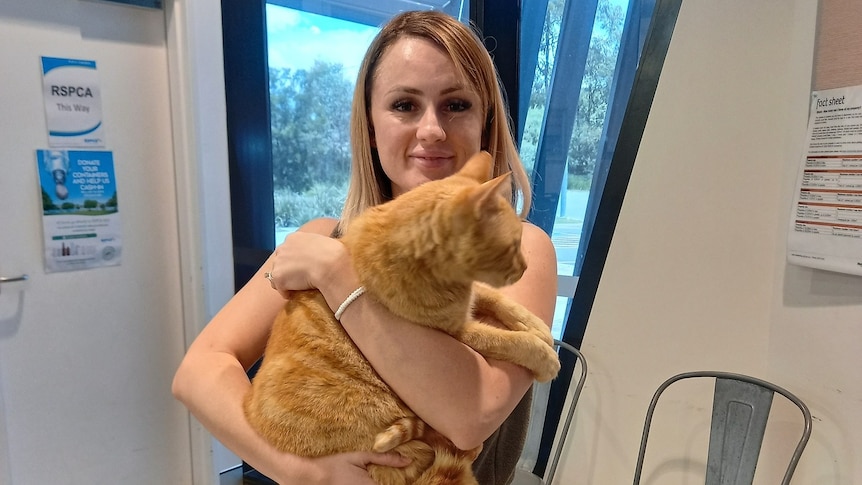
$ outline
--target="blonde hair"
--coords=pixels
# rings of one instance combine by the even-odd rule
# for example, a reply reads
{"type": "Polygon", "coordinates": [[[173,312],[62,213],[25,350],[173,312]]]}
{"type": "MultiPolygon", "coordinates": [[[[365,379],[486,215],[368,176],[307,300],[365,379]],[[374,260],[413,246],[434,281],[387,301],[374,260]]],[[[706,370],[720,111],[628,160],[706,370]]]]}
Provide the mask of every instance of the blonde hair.
{"type": "Polygon", "coordinates": [[[387,49],[402,37],[416,37],[428,40],[441,48],[452,59],[458,74],[480,97],[486,121],[482,137],[482,149],[490,152],[495,161],[493,176],[513,171],[511,201],[514,208],[521,201],[521,217],[525,218],[530,209],[531,199],[530,183],[517,150],[499,77],[489,53],[478,36],[471,28],[445,13],[434,11],[410,11],[398,14],[384,26],[372,42],[363,60],[356,83],[352,106],[350,131],[352,155],[350,183],[339,226],[342,232],[353,218],[369,207],[391,200],[391,183],[383,171],[378,155],[371,142],[373,127],[370,122],[371,91],[378,63],[387,49]]]}

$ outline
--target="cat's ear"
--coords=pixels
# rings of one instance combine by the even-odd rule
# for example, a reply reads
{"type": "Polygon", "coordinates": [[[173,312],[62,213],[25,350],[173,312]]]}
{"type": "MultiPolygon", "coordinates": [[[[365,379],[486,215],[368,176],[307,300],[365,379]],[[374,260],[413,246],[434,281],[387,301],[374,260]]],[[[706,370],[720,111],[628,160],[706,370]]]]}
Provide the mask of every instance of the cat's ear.
{"type": "Polygon", "coordinates": [[[484,183],[475,189],[471,195],[472,206],[475,218],[480,219],[490,211],[496,211],[499,206],[497,198],[504,197],[510,187],[509,183],[511,179],[512,173],[508,172],[484,183]]]}
{"type": "Polygon", "coordinates": [[[479,182],[485,182],[489,180],[491,176],[493,167],[493,159],[488,151],[480,151],[469,159],[457,174],[468,177],[479,182]]]}

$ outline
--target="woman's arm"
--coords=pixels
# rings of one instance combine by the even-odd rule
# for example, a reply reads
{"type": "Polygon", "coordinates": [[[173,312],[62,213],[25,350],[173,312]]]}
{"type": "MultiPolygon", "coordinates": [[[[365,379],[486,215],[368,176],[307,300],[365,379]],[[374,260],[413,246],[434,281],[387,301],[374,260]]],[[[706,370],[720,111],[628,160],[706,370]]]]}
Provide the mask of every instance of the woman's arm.
{"type": "MultiPolygon", "coordinates": [[[[471,349],[440,331],[409,323],[396,317],[368,298],[360,298],[349,307],[342,317],[342,325],[378,373],[416,414],[463,449],[475,448],[495,431],[511,412],[533,382],[532,375],[525,368],[506,362],[486,359],[471,349]]],[[[556,258],[553,246],[547,235],[535,226],[526,223],[521,245],[529,267],[519,281],[503,290],[505,294],[525,307],[551,326],[556,298],[556,258]]],[[[351,269],[349,257],[343,252],[329,267],[332,272],[311,277],[332,308],[336,308],[358,286],[358,279],[351,269]]]]}
{"type": "MultiPolygon", "coordinates": [[[[280,452],[268,444],[248,423],[242,409],[242,401],[251,384],[245,372],[262,354],[274,319],[284,303],[283,297],[271,288],[270,283],[264,278],[262,269],[233,297],[202,331],[192,344],[177,371],[172,386],[173,393],[210,432],[226,446],[261,472],[282,484],[339,483],[372,483],[364,469],[366,463],[378,463],[393,466],[405,466],[404,460],[393,456],[368,453],[353,453],[311,460],[280,452]]],[[[319,222],[303,227],[302,231],[320,231],[319,222]]],[[[273,262],[267,261],[262,268],[269,269],[273,262]]]]}

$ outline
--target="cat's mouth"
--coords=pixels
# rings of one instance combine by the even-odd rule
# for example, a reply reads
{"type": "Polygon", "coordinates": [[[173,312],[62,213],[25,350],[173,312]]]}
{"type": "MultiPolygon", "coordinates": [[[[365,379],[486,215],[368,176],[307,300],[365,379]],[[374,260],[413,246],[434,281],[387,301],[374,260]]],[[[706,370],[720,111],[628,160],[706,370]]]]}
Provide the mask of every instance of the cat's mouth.
{"type": "Polygon", "coordinates": [[[526,269],[526,264],[517,264],[503,274],[499,272],[492,271],[486,274],[484,278],[479,278],[479,280],[493,287],[502,287],[510,285],[518,281],[523,275],[526,269]]]}
{"type": "Polygon", "coordinates": [[[506,285],[512,284],[518,281],[522,277],[524,272],[526,268],[522,267],[518,269],[513,269],[513,271],[508,274],[506,280],[506,285]]]}
{"type": "Polygon", "coordinates": [[[512,284],[519,280],[523,275],[527,267],[526,262],[523,258],[519,252],[519,256],[516,260],[511,269],[506,276],[506,285],[512,284]]]}

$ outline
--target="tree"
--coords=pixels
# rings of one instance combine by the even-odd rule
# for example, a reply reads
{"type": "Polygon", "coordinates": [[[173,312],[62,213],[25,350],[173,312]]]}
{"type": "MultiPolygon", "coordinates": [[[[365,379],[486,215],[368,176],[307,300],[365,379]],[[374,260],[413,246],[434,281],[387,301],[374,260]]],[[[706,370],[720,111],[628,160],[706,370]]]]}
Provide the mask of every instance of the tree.
{"type": "Polygon", "coordinates": [[[594,170],[608,105],[611,88],[614,78],[620,39],[625,19],[625,13],[619,5],[613,5],[602,0],[598,7],[578,103],[578,109],[568,154],[568,166],[570,174],[579,175],[591,175],[594,170]]]}
{"type": "MultiPolygon", "coordinates": [[[[621,6],[612,4],[607,0],[599,0],[578,101],[578,107],[567,159],[568,173],[576,175],[591,175],[594,170],[598,148],[608,107],[608,100],[615,73],[616,61],[625,14],[621,6]]],[[[526,165],[532,166],[548,95],[550,89],[564,6],[564,0],[549,0],[540,44],[527,121],[521,143],[521,152],[526,165]]]]}
{"type": "Polygon", "coordinates": [[[274,188],[302,192],[308,190],[313,183],[341,184],[346,180],[350,164],[349,121],[353,84],[344,78],[343,65],[316,61],[309,70],[270,69],[270,94],[274,188]]]}

